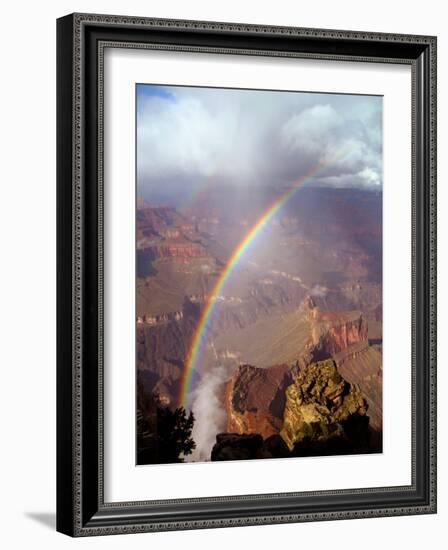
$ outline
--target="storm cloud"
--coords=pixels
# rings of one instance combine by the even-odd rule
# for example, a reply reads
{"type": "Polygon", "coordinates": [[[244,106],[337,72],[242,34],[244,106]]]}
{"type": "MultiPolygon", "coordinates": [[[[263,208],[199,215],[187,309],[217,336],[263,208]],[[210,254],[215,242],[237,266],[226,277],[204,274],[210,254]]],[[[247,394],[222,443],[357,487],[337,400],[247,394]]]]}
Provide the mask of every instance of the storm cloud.
{"type": "Polygon", "coordinates": [[[311,184],[339,187],[380,188],[382,181],[382,97],[369,96],[292,92],[283,92],[166,86],[137,85],[137,169],[139,192],[150,193],[152,186],[173,186],[173,193],[179,185],[207,180],[247,186],[259,185],[282,186],[290,184],[321,163],[329,164],[311,184]]]}

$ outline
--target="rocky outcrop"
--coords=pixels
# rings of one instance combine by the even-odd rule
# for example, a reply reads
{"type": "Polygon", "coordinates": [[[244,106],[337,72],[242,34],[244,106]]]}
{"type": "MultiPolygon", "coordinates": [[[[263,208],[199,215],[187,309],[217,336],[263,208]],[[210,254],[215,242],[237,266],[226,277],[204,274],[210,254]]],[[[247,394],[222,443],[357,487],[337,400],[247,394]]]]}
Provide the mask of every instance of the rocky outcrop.
{"type": "Polygon", "coordinates": [[[368,352],[367,324],[359,312],[338,312],[322,311],[315,304],[312,298],[308,296],[301,305],[299,312],[307,321],[308,336],[302,349],[299,343],[295,362],[266,368],[259,368],[247,364],[239,366],[226,386],[225,395],[225,406],[227,414],[227,432],[232,433],[259,433],[265,438],[278,433],[283,425],[283,414],[286,398],[286,388],[292,383],[294,376],[312,362],[335,357],[340,365],[347,361],[351,366],[359,356],[368,352]]]}
{"type": "Polygon", "coordinates": [[[360,311],[349,311],[339,312],[322,310],[316,306],[312,298],[307,296],[300,308],[310,324],[310,335],[307,348],[312,351],[314,358],[321,358],[331,357],[342,352],[351,346],[365,342],[368,346],[368,327],[367,323],[360,311]]]}
{"type": "Polygon", "coordinates": [[[217,435],[217,440],[212,450],[211,457],[211,461],[238,460],[254,459],[259,457],[260,451],[263,444],[263,437],[259,434],[246,434],[225,433],[217,435]]]}
{"type": "Polygon", "coordinates": [[[307,297],[301,307],[304,314],[308,318],[310,326],[310,336],[307,346],[310,356],[315,360],[331,358],[335,360],[339,372],[347,381],[360,387],[369,407],[370,428],[377,434],[379,449],[381,445],[382,419],[382,362],[381,345],[372,346],[369,338],[368,323],[362,314],[358,311],[336,312],[322,310],[316,306],[312,298],[307,297]]]}
{"type": "Polygon", "coordinates": [[[314,363],[299,372],[294,382],[285,390],[286,400],[283,417],[283,424],[280,434],[291,451],[297,446],[305,442],[309,444],[326,444],[333,438],[350,441],[355,447],[368,439],[368,430],[367,403],[359,387],[344,380],[338,371],[333,359],[320,362],[314,363]]]}
{"type": "Polygon", "coordinates": [[[272,435],[264,440],[259,434],[247,434],[223,433],[216,436],[216,442],[212,450],[211,461],[232,460],[245,460],[257,458],[288,458],[293,456],[283,439],[278,435],[272,435]]]}
{"type": "Polygon", "coordinates": [[[281,427],[285,399],[284,395],[285,389],[292,381],[292,369],[287,365],[274,366],[267,369],[258,368],[250,365],[241,365],[227,384],[225,390],[225,402],[227,414],[227,431],[241,434],[248,433],[258,433],[265,437],[278,433],[281,427]]]}
{"type": "Polygon", "coordinates": [[[382,356],[380,352],[371,345],[361,350],[356,347],[349,349],[342,357],[335,356],[336,363],[339,371],[344,378],[351,383],[356,384],[360,387],[367,402],[369,407],[368,411],[371,429],[376,432],[378,439],[378,445],[381,446],[382,419],[382,356]]]}
{"type": "Polygon", "coordinates": [[[223,433],[217,435],[216,443],[212,449],[211,458],[212,461],[240,460],[270,458],[284,458],[291,457],[292,455],[283,439],[278,435],[273,435],[265,439],[258,434],[247,434],[223,433]]]}
{"type": "MultiPolygon", "coordinates": [[[[247,431],[234,433],[230,432],[219,434],[211,455],[211,460],[239,460],[244,459],[331,455],[370,452],[374,451],[369,445],[370,439],[368,409],[367,403],[359,387],[349,383],[341,377],[333,360],[328,360],[312,364],[294,373],[294,381],[284,389],[285,400],[280,430],[276,433],[268,430],[263,433],[251,431],[251,426],[247,419],[251,417],[247,410],[239,417],[243,423],[236,426],[247,431]]],[[[245,372],[248,378],[256,376],[255,371],[249,370],[245,372]]],[[[259,410],[253,412],[256,418],[262,418],[259,410]]],[[[244,388],[244,403],[247,408],[246,388],[244,388]]],[[[258,426],[264,429],[267,417],[258,426]]],[[[233,407],[239,407],[236,402],[233,407]]]]}

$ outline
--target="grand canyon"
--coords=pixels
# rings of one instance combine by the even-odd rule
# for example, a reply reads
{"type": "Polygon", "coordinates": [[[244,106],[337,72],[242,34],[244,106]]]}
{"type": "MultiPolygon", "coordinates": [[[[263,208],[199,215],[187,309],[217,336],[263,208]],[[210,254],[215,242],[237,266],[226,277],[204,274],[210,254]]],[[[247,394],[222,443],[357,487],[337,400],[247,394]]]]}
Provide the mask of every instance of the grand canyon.
{"type": "Polygon", "coordinates": [[[270,186],[254,189],[217,183],[185,206],[185,201],[140,195],[136,205],[136,295],[137,463],[283,458],[317,455],[382,452],[382,194],[380,189],[343,188],[334,186],[304,186],[280,207],[229,271],[229,263],[245,236],[283,191],[270,186]],[[202,330],[193,361],[192,352],[199,325],[202,330]],[[218,284],[226,273],[225,284],[218,284]]]}
{"type": "Polygon", "coordinates": [[[138,465],[168,463],[263,459],[296,459],[308,456],[341,455],[382,452],[383,417],[382,412],[383,367],[382,360],[382,127],[383,105],[381,96],[298,91],[145,84],[136,84],[136,329],[136,461],[138,465]]]}

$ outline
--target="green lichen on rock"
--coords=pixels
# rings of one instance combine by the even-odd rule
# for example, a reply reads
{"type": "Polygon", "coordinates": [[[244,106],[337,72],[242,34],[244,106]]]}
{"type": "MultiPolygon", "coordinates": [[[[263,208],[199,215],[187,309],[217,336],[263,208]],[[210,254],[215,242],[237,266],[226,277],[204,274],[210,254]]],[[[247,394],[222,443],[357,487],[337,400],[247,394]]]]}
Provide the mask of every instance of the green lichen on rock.
{"type": "Polygon", "coordinates": [[[299,371],[295,380],[286,390],[286,400],[283,418],[283,424],[280,434],[290,451],[302,445],[325,445],[334,441],[350,441],[365,437],[368,429],[367,403],[359,387],[346,381],[340,374],[333,359],[313,363],[299,371]]]}

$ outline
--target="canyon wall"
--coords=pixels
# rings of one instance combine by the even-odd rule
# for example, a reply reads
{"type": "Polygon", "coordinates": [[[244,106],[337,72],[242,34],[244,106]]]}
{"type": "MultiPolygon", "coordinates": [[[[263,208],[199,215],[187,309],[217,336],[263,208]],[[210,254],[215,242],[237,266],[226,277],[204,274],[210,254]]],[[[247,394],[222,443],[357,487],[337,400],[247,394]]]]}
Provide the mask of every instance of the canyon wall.
{"type": "Polygon", "coordinates": [[[227,432],[239,434],[258,433],[264,438],[281,433],[285,421],[284,414],[294,392],[293,382],[301,379],[308,371],[310,363],[329,359],[337,368],[337,377],[343,376],[347,383],[362,392],[371,422],[371,428],[376,432],[381,432],[382,412],[382,377],[381,354],[369,345],[367,324],[360,312],[349,312],[339,313],[323,311],[316,307],[312,299],[307,298],[302,305],[302,311],[309,321],[309,337],[303,349],[297,349],[297,359],[293,364],[261,368],[250,365],[240,365],[225,388],[225,396],[224,400],[227,416],[227,432]]]}
{"type": "Polygon", "coordinates": [[[287,365],[274,366],[268,369],[262,369],[249,365],[240,365],[225,388],[225,406],[227,414],[227,431],[241,434],[246,433],[258,433],[265,437],[278,433],[281,426],[281,419],[285,402],[285,389],[292,381],[292,375],[291,368],[287,365]]]}
{"type": "MultiPolygon", "coordinates": [[[[311,364],[293,374],[293,380],[284,390],[285,401],[281,418],[276,418],[276,424],[281,426],[278,432],[249,432],[246,425],[243,432],[229,432],[218,434],[210,456],[212,461],[309,456],[316,456],[372,452],[380,449],[371,446],[371,434],[369,428],[368,405],[359,387],[346,381],[340,374],[333,360],[329,359],[324,361],[311,364]]],[[[245,370],[255,376],[254,366],[245,370]]],[[[238,424],[229,427],[242,428],[238,424]]]]}

